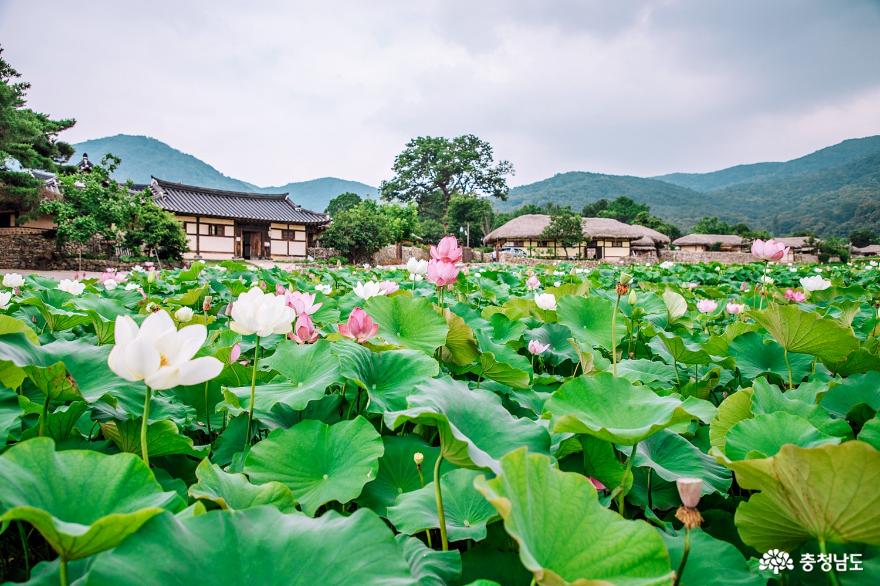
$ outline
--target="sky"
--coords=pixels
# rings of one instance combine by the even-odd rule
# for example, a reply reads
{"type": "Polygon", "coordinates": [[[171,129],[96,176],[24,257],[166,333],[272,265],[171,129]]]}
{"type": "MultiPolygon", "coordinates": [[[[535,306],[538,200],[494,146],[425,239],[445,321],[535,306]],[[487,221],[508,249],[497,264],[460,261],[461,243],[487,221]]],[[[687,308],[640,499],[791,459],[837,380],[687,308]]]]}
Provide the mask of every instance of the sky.
{"type": "Polygon", "coordinates": [[[647,176],[676,171],[709,171],[741,163],[791,159],[849,138],[880,134],[880,8],[878,0],[694,0],[686,1],[442,0],[345,2],[237,1],[0,0],[0,38],[6,59],[32,84],[29,106],[57,117],[75,117],[78,125],[61,135],[68,143],[120,133],[149,135],[202,159],[228,175],[265,186],[331,175],[375,185],[390,176],[394,158],[412,136],[475,134],[492,143],[497,158],[510,159],[516,170],[512,186],[575,170],[647,176]]]}

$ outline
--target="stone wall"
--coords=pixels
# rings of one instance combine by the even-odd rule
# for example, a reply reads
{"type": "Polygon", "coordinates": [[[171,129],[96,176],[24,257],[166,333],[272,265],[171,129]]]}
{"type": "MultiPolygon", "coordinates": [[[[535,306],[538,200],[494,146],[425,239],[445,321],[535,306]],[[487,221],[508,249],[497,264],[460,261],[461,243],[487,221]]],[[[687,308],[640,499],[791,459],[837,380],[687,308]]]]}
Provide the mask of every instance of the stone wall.
{"type": "Polygon", "coordinates": [[[307,250],[307,256],[308,256],[316,260],[325,260],[336,256],[340,256],[339,252],[336,249],[327,247],[308,247],[307,250]]]}
{"type": "MultiPolygon", "coordinates": [[[[660,261],[668,261],[684,263],[716,262],[726,264],[745,264],[756,261],[750,253],[744,252],[733,252],[705,251],[701,252],[677,250],[662,250],[660,257],[660,261]]],[[[792,262],[809,264],[818,262],[818,257],[814,255],[799,254],[795,254],[792,262]]]]}

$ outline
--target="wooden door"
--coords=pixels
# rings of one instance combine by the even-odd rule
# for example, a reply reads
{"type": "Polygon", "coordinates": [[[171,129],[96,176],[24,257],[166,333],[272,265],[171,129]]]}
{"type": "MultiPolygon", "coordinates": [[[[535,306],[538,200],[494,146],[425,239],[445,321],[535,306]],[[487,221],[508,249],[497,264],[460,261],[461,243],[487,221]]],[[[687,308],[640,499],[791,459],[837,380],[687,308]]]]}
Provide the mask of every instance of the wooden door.
{"type": "Polygon", "coordinates": [[[253,259],[261,258],[263,256],[263,252],[262,247],[263,247],[262,234],[259,232],[252,232],[250,239],[250,258],[253,259]]]}

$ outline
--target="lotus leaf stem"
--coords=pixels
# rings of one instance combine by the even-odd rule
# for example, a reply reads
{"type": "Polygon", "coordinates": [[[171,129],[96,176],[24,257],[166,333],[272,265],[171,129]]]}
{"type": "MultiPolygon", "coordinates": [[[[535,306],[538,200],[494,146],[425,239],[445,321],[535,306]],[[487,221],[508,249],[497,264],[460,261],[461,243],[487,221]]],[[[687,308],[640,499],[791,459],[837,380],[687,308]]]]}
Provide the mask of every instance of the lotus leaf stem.
{"type": "Polygon", "coordinates": [[[16,521],[17,526],[22,548],[25,567],[25,576],[26,580],[30,580],[30,559],[28,542],[23,525],[21,521],[16,521]]]}
{"type": "Polygon", "coordinates": [[[615,377],[617,376],[617,357],[616,334],[616,320],[620,302],[620,295],[618,294],[616,298],[614,309],[611,318],[611,339],[612,361],[612,372],[615,377]]]}
{"type": "Polygon", "coordinates": [[[627,479],[631,473],[634,458],[638,444],[638,442],[633,444],[631,452],[626,464],[626,467],[621,480],[620,489],[618,496],[618,510],[619,514],[624,515],[625,484],[627,479]]]}
{"type": "Polygon", "coordinates": [[[445,516],[442,500],[440,481],[440,464],[442,460],[442,449],[440,455],[439,453],[434,466],[434,482],[435,496],[437,508],[442,549],[444,551],[448,551],[448,543],[445,516]]]}
{"type": "MultiPolygon", "coordinates": [[[[839,581],[833,568],[828,572],[828,579],[831,586],[839,586],[839,581]]],[[[824,538],[819,538],[818,541],[820,553],[827,556],[827,551],[826,542],[824,538]]]]}
{"type": "Polygon", "coordinates": [[[45,401],[43,404],[39,427],[38,435],[41,437],[45,436],[45,430],[48,413],[48,409],[50,401],[50,396],[47,390],[45,401]]]}
{"type": "Polygon", "coordinates": [[[59,562],[59,581],[61,586],[68,586],[68,574],[67,561],[65,557],[61,555],[59,562]]]}
{"type": "Polygon", "coordinates": [[[250,443],[251,437],[255,398],[255,393],[257,370],[259,360],[260,342],[260,336],[256,335],[256,343],[254,351],[254,359],[252,371],[248,417],[245,438],[244,448],[246,451],[250,443]]]}
{"type": "Polygon", "coordinates": [[[142,455],[145,464],[149,469],[149,460],[147,434],[148,430],[148,422],[150,410],[151,394],[151,390],[148,385],[146,388],[142,421],[140,433],[140,439],[142,455]]]}
{"type": "Polygon", "coordinates": [[[787,348],[784,348],[784,357],[787,368],[788,374],[788,388],[789,390],[793,388],[793,374],[792,367],[790,362],[789,355],[787,348]]]}
{"type": "Polygon", "coordinates": [[[679,586],[684,569],[688,558],[690,547],[690,529],[686,527],[685,528],[684,548],[683,549],[682,558],[676,571],[673,586],[679,586]]]}

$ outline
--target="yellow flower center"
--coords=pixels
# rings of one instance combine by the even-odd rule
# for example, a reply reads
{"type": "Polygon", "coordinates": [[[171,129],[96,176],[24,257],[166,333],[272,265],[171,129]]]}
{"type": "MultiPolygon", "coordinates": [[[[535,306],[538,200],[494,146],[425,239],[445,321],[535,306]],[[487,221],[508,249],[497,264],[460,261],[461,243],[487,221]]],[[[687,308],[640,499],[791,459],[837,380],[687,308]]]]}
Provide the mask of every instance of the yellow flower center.
{"type": "Polygon", "coordinates": [[[160,367],[165,367],[169,365],[170,363],[167,357],[163,355],[160,355],[160,367]]]}

